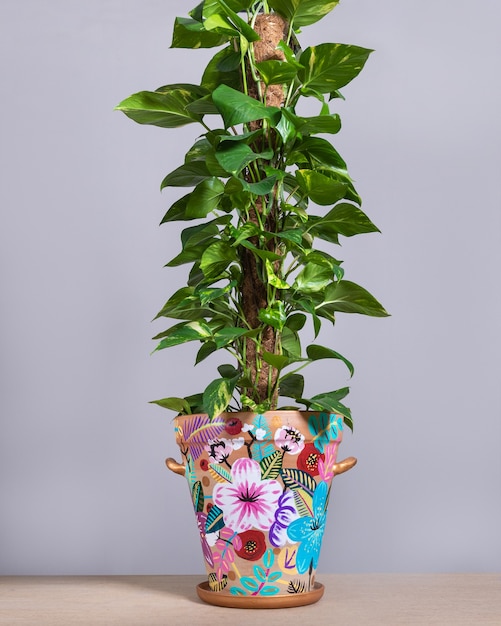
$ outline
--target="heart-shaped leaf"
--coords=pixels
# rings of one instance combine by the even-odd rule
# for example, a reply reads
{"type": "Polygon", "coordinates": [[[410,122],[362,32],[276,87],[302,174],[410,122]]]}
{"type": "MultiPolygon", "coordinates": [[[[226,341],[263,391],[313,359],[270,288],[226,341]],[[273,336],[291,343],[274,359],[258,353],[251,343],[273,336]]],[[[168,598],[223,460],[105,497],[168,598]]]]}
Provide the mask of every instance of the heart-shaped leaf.
{"type": "Polygon", "coordinates": [[[137,123],[154,125],[166,128],[172,128],[182,126],[194,122],[200,122],[202,117],[189,111],[186,106],[209,93],[205,88],[187,84],[166,86],[155,92],[144,91],[131,95],[115,107],[137,123]]]}
{"type": "Polygon", "coordinates": [[[268,107],[259,101],[226,85],[220,85],[212,94],[213,101],[221,114],[227,128],[240,124],[263,119],[267,119],[271,122],[280,118],[280,110],[276,107],[268,107]]]}
{"type": "Polygon", "coordinates": [[[268,0],[269,6],[282,15],[293,24],[296,29],[305,26],[310,25],[318,21],[327,14],[334,9],[340,0],[268,0]]]}
{"type": "Polygon", "coordinates": [[[298,76],[303,86],[324,93],[330,93],[344,86],[353,80],[362,70],[372,50],[352,45],[327,43],[307,48],[300,57],[300,62],[304,69],[299,70],[298,76]]]}

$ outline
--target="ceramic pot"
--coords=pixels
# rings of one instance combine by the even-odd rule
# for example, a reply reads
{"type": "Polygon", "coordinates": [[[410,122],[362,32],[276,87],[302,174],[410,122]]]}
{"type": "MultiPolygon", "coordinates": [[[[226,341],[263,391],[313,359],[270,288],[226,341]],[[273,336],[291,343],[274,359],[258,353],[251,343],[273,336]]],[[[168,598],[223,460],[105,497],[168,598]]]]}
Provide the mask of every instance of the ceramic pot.
{"type": "Polygon", "coordinates": [[[266,608],[307,605],[317,601],[323,595],[323,586],[315,580],[331,488],[332,478],[354,466],[357,460],[352,457],[338,463],[336,458],[343,431],[342,417],[334,414],[292,411],[272,411],[264,414],[248,413],[225,413],[210,421],[206,415],[179,416],[174,420],[176,437],[184,463],[166,459],[169,469],[187,478],[209,580],[197,586],[198,595],[206,602],[221,606],[252,608],[266,608]]]}

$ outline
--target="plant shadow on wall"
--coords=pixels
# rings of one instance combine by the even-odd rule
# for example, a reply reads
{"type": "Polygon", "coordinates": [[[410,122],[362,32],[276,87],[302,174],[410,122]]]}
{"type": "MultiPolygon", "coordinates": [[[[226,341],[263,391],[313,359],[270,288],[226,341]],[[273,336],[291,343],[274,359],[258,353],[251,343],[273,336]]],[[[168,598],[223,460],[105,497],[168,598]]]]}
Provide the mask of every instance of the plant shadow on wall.
{"type": "Polygon", "coordinates": [[[316,343],[323,323],[334,324],[338,312],[384,317],[388,312],[364,287],[346,279],[342,261],[324,250],[327,244],[339,245],[340,238],[379,231],[361,208],[362,202],[342,158],[327,137],[337,134],[342,125],[335,106],[343,88],[361,72],[372,50],[349,44],[324,43],[302,49],[298,39],[301,29],[320,20],[338,4],[338,0],[204,0],[187,17],[175,20],[172,47],[197,49],[220,48],[208,62],[199,85],[177,83],[132,95],[116,107],[137,122],[169,129],[196,123],[200,131],[180,166],[165,176],[160,187],[192,188],[169,208],[161,223],[186,222],[179,252],[166,266],[188,265],[187,283],[170,296],[156,317],[177,320],[155,337],[157,351],[191,342],[199,344],[196,365],[222,351],[230,356],[230,362],[218,366],[218,377],[188,397],[167,397],[154,402],[177,413],[176,434],[185,464],[169,463],[170,468],[187,476],[212,591],[228,590],[235,597],[280,594],[301,595],[312,591],[332,478],[352,466],[355,461],[335,462],[344,423],[352,428],[352,415],[344,400],[349,391],[346,385],[311,396],[305,393],[304,367],[319,360],[337,360],[353,375],[353,364],[335,349],[316,343]],[[317,115],[300,116],[297,105],[306,100],[318,103],[317,115]],[[300,336],[307,331],[315,342],[303,347],[300,336]]]}

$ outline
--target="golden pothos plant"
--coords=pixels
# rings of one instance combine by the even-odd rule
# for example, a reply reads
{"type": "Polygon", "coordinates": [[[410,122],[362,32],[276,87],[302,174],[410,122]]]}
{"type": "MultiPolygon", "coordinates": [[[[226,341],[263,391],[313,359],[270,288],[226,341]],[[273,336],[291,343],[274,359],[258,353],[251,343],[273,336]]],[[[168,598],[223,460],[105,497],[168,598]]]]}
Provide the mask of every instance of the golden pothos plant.
{"type": "Polygon", "coordinates": [[[342,402],[349,390],[345,386],[309,397],[304,394],[303,367],[320,359],[339,359],[353,375],[353,365],[335,349],[315,343],[302,347],[299,333],[309,320],[317,338],[322,322],[334,323],[337,312],[386,317],[386,310],[366,289],[347,279],[340,259],[315,246],[318,240],[336,245],[341,238],[379,230],[361,209],[361,199],[348,173],[346,163],[327,138],[339,132],[342,123],[334,108],[343,88],[360,73],[372,50],[342,43],[324,43],[302,49],[298,39],[299,30],[320,20],[339,4],[337,0],[204,0],[186,16],[175,19],[172,48],[220,48],[209,60],[199,85],[176,83],[129,96],[116,107],[136,122],[170,129],[194,123],[200,129],[182,164],[164,177],[160,187],[192,188],[169,208],[161,223],[188,222],[181,235],[181,250],[166,266],[189,265],[187,283],[170,296],[156,317],[178,321],[156,336],[158,351],[192,341],[200,344],[196,359],[197,365],[221,349],[231,356],[232,363],[218,366],[218,377],[187,398],[167,397],[155,403],[183,414],[206,413],[212,418],[223,411],[244,410],[262,412],[284,406],[341,414],[351,428],[351,411],[342,402]],[[318,101],[318,114],[305,117],[297,113],[298,102],[306,97],[318,101]]]}

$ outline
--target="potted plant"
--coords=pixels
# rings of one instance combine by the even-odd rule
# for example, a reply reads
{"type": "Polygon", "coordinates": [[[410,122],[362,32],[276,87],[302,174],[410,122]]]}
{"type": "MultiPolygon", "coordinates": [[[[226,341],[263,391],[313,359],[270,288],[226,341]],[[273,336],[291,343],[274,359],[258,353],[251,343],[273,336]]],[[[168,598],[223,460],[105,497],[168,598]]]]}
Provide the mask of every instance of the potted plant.
{"type": "Polygon", "coordinates": [[[189,265],[187,283],[170,296],[156,317],[176,320],[157,336],[157,351],[189,342],[199,343],[196,364],[225,352],[232,362],[219,364],[217,377],[188,397],[167,397],[155,403],[176,412],[175,428],[184,463],[167,460],[167,466],[188,478],[209,580],[198,586],[198,593],[207,602],[230,606],[289,606],[315,602],[324,590],[314,579],[332,478],[353,466],[356,460],[335,461],[344,423],[352,428],[351,410],[343,403],[349,388],[330,389],[310,397],[304,391],[303,367],[322,359],[340,360],[352,376],[354,366],[340,353],[315,341],[302,347],[300,333],[307,323],[316,339],[323,323],[334,324],[337,312],[387,316],[385,309],[367,290],[345,278],[341,259],[325,251],[325,244],[338,244],[340,238],[379,231],[360,207],[361,201],[343,159],[326,137],[338,133],[342,123],[332,103],[342,96],[340,90],[360,73],[371,51],[354,45],[324,43],[302,49],[298,40],[299,30],[320,20],[338,4],[338,0],[204,0],[185,17],[175,19],[172,48],[220,48],[209,60],[199,85],[176,83],[132,95],[116,106],[135,122],[171,128],[192,124],[199,128],[194,142],[179,167],[165,176],[160,187],[192,188],[169,208],[161,223],[188,222],[181,235],[181,249],[166,266],[189,265]],[[302,115],[298,109],[306,99],[318,104],[316,115],[302,115]]]}

